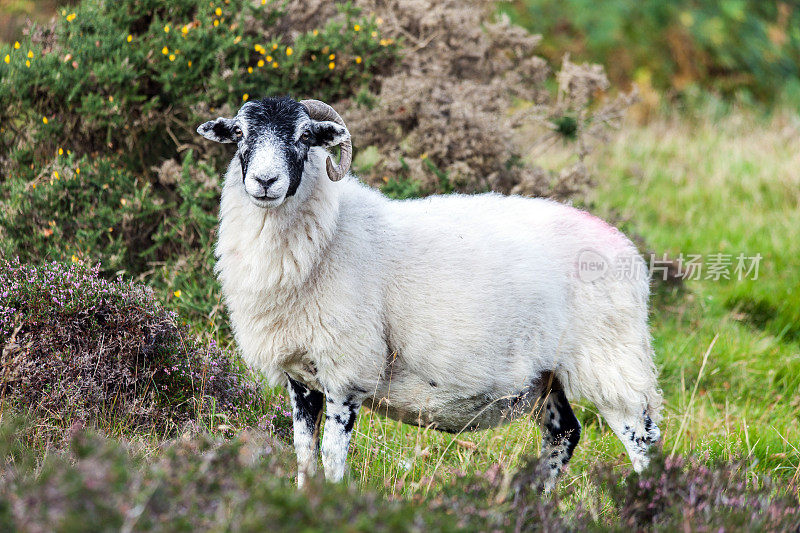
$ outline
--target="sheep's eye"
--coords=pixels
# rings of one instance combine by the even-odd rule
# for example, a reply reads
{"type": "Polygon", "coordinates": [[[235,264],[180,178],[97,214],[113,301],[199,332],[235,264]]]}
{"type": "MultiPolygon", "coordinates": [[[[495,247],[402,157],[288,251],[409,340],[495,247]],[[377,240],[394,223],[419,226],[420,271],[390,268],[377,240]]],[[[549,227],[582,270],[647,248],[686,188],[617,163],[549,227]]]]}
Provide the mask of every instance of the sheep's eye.
{"type": "Polygon", "coordinates": [[[241,139],[243,137],[243,133],[240,127],[236,126],[235,126],[233,131],[235,136],[237,140],[241,139]]]}
{"type": "Polygon", "coordinates": [[[300,141],[304,142],[305,143],[309,142],[310,138],[311,137],[309,132],[307,131],[305,131],[300,137],[300,141]]]}

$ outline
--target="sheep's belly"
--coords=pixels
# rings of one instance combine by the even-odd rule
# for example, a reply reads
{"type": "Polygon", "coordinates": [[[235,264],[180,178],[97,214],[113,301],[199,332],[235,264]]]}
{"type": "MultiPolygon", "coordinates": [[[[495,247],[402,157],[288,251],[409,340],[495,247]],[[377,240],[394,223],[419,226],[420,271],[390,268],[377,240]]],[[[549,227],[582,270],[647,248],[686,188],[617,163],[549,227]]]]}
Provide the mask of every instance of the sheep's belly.
{"type": "Polygon", "coordinates": [[[392,391],[382,397],[375,396],[365,401],[364,405],[376,413],[410,424],[453,433],[491,428],[508,422],[516,418],[538,410],[541,406],[547,386],[544,379],[539,379],[533,384],[515,394],[502,396],[493,391],[472,395],[441,394],[433,401],[419,401],[426,396],[416,395],[399,397],[392,391]]]}

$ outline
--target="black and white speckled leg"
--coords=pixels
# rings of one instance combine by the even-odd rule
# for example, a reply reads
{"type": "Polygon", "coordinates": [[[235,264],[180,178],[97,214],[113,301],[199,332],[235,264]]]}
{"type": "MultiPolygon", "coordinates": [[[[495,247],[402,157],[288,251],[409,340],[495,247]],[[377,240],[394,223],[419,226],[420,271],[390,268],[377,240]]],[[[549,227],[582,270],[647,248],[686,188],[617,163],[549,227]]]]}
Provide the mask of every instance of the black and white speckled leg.
{"type": "Polygon", "coordinates": [[[631,460],[633,468],[636,472],[641,472],[649,463],[648,451],[651,445],[657,442],[661,437],[660,431],[646,410],[633,414],[618,408],[600,407],[600,411],[612,430],[622,442],[631,460]]]}
{"type": "Polygon", "coordinates": [[[322,457],[326,480],[337,482],[341,480],[344,476],[349,444],[358,411],[362,402],[356,399],[354,395],[337,396],[328,394],[326,398],[326,418],[322,441],[322,457]]]}
{"type": "Polygon", "coordinates": [[[548,475],[544,483],[544,489],[546,493],[554,488],[559,475],[568,463],[580,439],[581,427],[563,391],[559,388],[551,391],[545,401],[540,422],[542,429],[542,458],[547,461],[548,475]]]}
{"type": "Polygon", "coordinates": [[[303,487],[307,476],[313,475],[316,471],[319,425],[321,417],[324,397],[322,393],[311,389],[287,376],[289,383],[289,393],[292,404],[294,443],[298,466],[298,486],[303,487]]]}

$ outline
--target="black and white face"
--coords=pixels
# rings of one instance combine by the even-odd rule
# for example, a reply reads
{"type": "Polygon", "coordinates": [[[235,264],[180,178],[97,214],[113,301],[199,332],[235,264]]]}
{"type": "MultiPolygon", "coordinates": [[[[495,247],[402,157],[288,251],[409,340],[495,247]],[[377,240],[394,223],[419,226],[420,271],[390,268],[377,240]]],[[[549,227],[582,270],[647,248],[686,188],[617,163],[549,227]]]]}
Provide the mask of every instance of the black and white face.
{"type": "Polygon", "coordinates": [[[335,146],[349,139],[350,135],[345,127],[330,121],[318,121],[311,119],[305,107],[294,99],[286,98],[269,98],[245,103],[234,118],[220,118],[205,123],[198,127],[198,133],[210,140],[222,143],[237,143],[238,150],[235,156],[241,166],[244,189],[253,203],[262,208],[276,207],[295,194],[302,180],[305,167],[314,148],[335,146]]]}

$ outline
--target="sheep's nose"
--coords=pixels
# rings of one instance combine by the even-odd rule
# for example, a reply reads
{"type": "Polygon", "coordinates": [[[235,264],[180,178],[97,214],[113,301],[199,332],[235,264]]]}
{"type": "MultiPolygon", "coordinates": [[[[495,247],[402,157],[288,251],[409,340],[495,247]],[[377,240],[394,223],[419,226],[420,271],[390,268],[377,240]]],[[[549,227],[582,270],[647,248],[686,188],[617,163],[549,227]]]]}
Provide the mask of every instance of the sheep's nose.
{"type": "Polygon", "coordinates": [[[261,185],[264,191],[265,191],[274,183],[279,179],[276,177],[265,179],[266,178],[254,177],[255,181],[261,185]]]}

